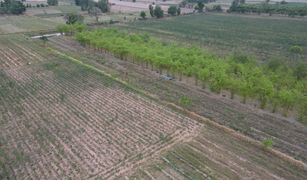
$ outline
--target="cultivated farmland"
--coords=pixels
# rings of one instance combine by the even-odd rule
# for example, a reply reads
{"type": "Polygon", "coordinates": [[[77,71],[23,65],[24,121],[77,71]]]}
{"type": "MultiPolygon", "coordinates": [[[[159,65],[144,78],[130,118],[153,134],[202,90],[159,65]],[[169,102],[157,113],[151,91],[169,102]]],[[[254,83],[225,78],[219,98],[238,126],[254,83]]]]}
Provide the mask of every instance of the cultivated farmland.
{"type": "Polygon", "coordinates": [[[146,32],[162,38],[175,41],[179,41],[185,44],[197,44],[203,47],[206,47],[218,53],[223,55],[235,52],[239,52],[251,54],[265,61],[275,58],[283,60],[297,61],[297,57],[289,52],[289,48],[294,45],[299,45],[304,49],[302,59],[304,59],[307,55],[307,40],[306,42],[307,32],[306,19],[295,19],[275,17],[250,16],[226,14],[208,14],[206,15],[199,15],[183,16],[164,19],[166,20],[156,20],[140,21],[126,25],[122,28],[127,28],[131,31],[146,32]]]}
{"type": "MultiPolygon", "coordinates": [[[[87,178],[98,175],[105,178],[110,177],[116,172],[129,170],[138,161],[142,161],[165,148],[194,135],[201,126],[197,122],[166,109],[155,103],[134,93],[130,90],[108,78],[83,67],[65,62],[60,57],[43,50],[38,52],[22,46],[17,46],[9,43],[6,37],[1,37],[1,42],[6,42],[14,49],[1,58],[0,99],[1,121],[1,157],[0,161],[1,165],[0,177],[4,178],[33,179],[45,179],[66,177],[77,178],[87,178]],[[24,60],[30,60],[31,64],[24,65],[24,60]]],[[[1,53],[5,50],[2,46],[1,53]]]]}
{"type": "Polygon", "coordinates": [[[0,95],[0,134],[0,177],[14,179],[59,179],[63,178],[84,179],[111,179],[128,177],[142,179],[154,178],[158,179],[225,178],[229,177],[238,178],[252,177],[261,179],[266,178],[274,179],[287,178],[294,178],[301,179],[307,176],[306,165],[278,152],[263,148],[258,143],[216,123],[192,114],[181,115],[181,110],[173,110],[157,102],[154,96],[149,97],[137,89],[119,82],[101,70],[78,60],[68,54],[52,49],[47,49],[41,42],[32,40],[22,35],[0,36],[1,46],[0,95]]]}
{"type": "Polygon", "coordinates": [[[52,30],[58,25],[62,23],[49,21],[38,17],[32,16],[1,16],[0,19],[0,34],[16,33],[25,32],[47,30],[52,30]]]}

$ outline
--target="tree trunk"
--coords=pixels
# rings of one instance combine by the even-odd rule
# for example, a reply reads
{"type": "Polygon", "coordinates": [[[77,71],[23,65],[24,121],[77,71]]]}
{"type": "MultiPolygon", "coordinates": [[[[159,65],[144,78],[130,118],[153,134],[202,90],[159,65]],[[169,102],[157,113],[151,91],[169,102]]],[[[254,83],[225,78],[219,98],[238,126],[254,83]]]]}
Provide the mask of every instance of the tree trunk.
{"type": "Polygon", "coordinates": [[[266,105],[266,101],[264,100],[260,102],[260,108],[263,109],[264,109],[266,105]]]}
{"type": "Polygon", "coordinates": [[[246,96],[243,96],[243,100],[242,103],[245,104],[246,104],[246,96]]]}
{"type": "Polygon", "coordinates": [[[234,99],[234,91],[230,91],[231,93],[231,94],[230,98],[233,99],[234,99]]]}
{"type": "Polygon", "coordinates": [[[272,114],[273,113],[275,113],[277,109],[277,104],[273,104],[272,114]]]}
{"type": "Polygon", "coordinates": [[[206,84],[203,80],[202,85],[202,89],[205,89],[206,88],[206,84]]]}

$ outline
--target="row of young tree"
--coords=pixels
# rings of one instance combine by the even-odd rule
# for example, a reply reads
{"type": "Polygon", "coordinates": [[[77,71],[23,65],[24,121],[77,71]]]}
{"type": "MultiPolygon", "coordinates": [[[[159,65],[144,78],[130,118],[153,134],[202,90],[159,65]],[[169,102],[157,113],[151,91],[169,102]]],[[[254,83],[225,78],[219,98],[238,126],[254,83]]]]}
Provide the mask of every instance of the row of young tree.
{"type": "Polygon", "coordinates": [[[284,1],[280,3],[274,4],[270,4],[268,0],[262,3],[258,4],[247,4],[246,5],[245,0],[234,0],[229,10],[229,12],[249,13],[255,13],[262,14],[260,13],[275,14],[281,14],[291,16],[306,16],[307,14],[307,5],[303,6],[295,5],[290,5],[284,1]]]}
{"type": "Polygon", "coordinates": [[[16,15],[24,13],[26,10],[26,8],[22,2],[14,0],[5,0],[0,2],[0,14],[16,14],[16,15]]]}
{"type": "Polygon", "coordinates": [[[307,98],[306,94],[307,86],[307,71],[306,64],[298,66],[301,68],[297,73],[294,68],[290,68],[277,62],[264,66],[258,64],[246,56],[242,55],[233,55],[222,59],[197,47],[184,47],[174,44],[168,44],[155,39],[145,34],[130,34],[111,29],[102,29],[100,30],[80,32],[76,35],[76,39],[82,44],[97,49],[111,52],[115,55],[124,60],[130,59],[134,62],[139,62],[148,67],[150,64],[152,69],[156,68],[161,72],[165,69],[168,74],[172,74],[178,76],[179,80],[184,76],[194,77],[197,85],[200,81],[204,87],[208,85],[213,92],[219,93],[223,90],[228,90],[231,94],[232,99],[236,93],[242,97],[242,102],[245,103],[247,98],[251,98],[259,100],[260,104],[260,108],[265,108],[269,103],[272,108],[274,113],[279,108],[283,108],[285,116],[289,111],[295,107],[299,110],[301,119],[306,119],[307,107],[307,98]]]}

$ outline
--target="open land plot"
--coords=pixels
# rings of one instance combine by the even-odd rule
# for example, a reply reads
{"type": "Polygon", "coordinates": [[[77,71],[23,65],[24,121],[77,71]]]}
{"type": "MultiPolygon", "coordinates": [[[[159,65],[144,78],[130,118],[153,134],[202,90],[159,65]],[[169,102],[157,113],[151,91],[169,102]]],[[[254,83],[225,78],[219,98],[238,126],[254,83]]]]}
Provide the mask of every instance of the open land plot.
{"type": "MultiPolygon", "coordinates": [[[[179,1],[164,1],[166,2],[160,1],[149,1],[151,0],[145,1],[138,1],[134,2],[130,1],[111,0],[109,1],[112,5],[111,8],[111,12],[114,12],[119,13],[117,12],[126,13],[130,13],[135,12],[140,13],[141,11],[145,11],[147,14],[148,19],[150,16],[148,6],[154,2],[156,4],[154,5],[159,5],[164,11],[165,15],[166,14],[169,6],[172,5],[177,5],[181,2],[179,1]]],[[[181,13],[189,13],[193,12],[193,9],[183,8],[181,8],[181,13]]]]}
{"type": "MultiPolygon", "coordinates": [[[[216,2],[212,3],[209,4],[219,4],[226,5],[230,6],[233,1],[234,0],[216,0],[216,2]]],[[[246,3],[254,4],[257,3],[261,3],[265,1],[262,0],[246,0],[246,3]]],[[[306,3],[306,1],[304,0],[286,0],[286,2],[293,3],[306,3]]],[[[272,4],[283,1],[281,0],[271,0],[270,3],[272,4]]]]}
{"type": "Polygon", "coordinates": [[[85,62],[109,72],[130,82],[131,84],[156,95],[162,100],[178,103],[180,97],[186,96],[190,98],[192,103],[189,109],[197,113],[245,134],[257,140],[262,140],[266,138],[272,138],[274,142],[274,147],[281,151],[307,163],[307,150],[306,142],[307,127],[299,122],[263,111],[240,103],[241,101],[231,100],[222,96],[218,96],[208,91],[195,86],[193,80],[187,79],[183,82],[175,81],[162,81],[158,72],[147,69],[140,65],[134,64],[128,61],[122,61],[109,54],[94,52],[81,46],[75,41],[67,37],[49,39],[53,46],[62,51],[80,59],[85,62]]]}
{"type": "Polygon", "coordinates": [[[113,179],[117,177],[137,176],[141,173],[147,177],[183,179],[219,177],[266,178],[276,179],[285,178],[299,178],[304,179],[306,175],[306,167],[301,163],[296,164],[280,157],[273,153],[245,140],[214,125],[199,121],[180,114],[140,94],[128,87],[101,73],[97,69],[70,61],[72,57],[44,49],[41,43],[35,42],[20,35],[14,35],[14,39],[9,36],[1,36],[0,41],[6,43],[14,52],[0,60],[6,65],[0,71],[0,146],[0,177],[4,178],[29,179],[59,179],[63,178],[82,179],[92,178],[105,179],[113,179]],[[146,165],[156,159],[158,164],[150,164],[156,169],[151,169],[146,165]],[[18,61],[31,60],[32,64],[16,63],[18,61]],[[25,54],[21,57],[12,58],[19,54],[25,54]]]}
{"type": "MultiPolygon", "coordinates": [[[[64,177],[71,178],[85,178],[96,177],[109,178],[120,172],[124,172],[128,170],[140,161],[145,161],[149,157],[170,146],[194,135],[202,125],[191,119],[180,115],[146,98],[140,96],[133,91],[108,77],[92,71],[84,67],[68,62],[62,58],[43,49],[37,50],[28,48],[22,59],[15,55],[24,53],[25,46],[35,45],[28,42],[27,45],[15,46],[13,52],[9,51],[9,55],[1,58],[1,62],[5,62],[5,68],[0,69],[0,127],[1,131],[0,148],[0,177],[4,178],[31,179],[59,179],[64,177]],[[31,59],[32,64],[16,63],[19,61],[31,59]],[[38,57],[43,56],[43,61],[38,57]]],[[[9,36],[1,36],[0,40],[10,44],[9,36]]],[[[25,37],[19,36],[22,42],[25,37]]],[[[1,48],[2,52],[7,50],[1,48]]]]}
{"type": "Polygon", "coordinates": [[[135,173],[130,176],[131,179],[198,179],[243,179],[247,178],[254,179],[299,179],[307,175],[305,171],[297,171],[296,166],[289,165],[284,161],[271,155],[261,148],[253,147],[244,143],[241,139],[230,136],[225,136],[224,132],[219,129],[212,126],[205,126],[197,137],[188,142],[177,145],[175,147],[164,153],[154,161],[140,167],[138,169],[135,173]]]}
{"type": "Polygon", "coordinates": [[[183,16],[171,18],[167,18],[163,20],[154,20],[140,21],[123,25],[123,29],[127,29],[133,32],[143,32],[150,33],[165,40],[171,40],[177,42],[181,42],[185,44],[198,44],[203,47],[206,47],[222,55],[234,52],[240,52],[253,55],[265,61],[273,58],[282,59],[280,60],[286,59],[294,62],[298,59],[304,59],[307,55],[307,32],[306,19],[295,19],[275,17],[243,16],[227,14],[208,14],[206,15],[197,15],[183,16]],[[289,51],[289,48],[295,45],[300,45],[304,50],[302,57],[293,56],[289,51]]]}
{"type": "Polygon", "coordinates": [[[43,7],[37,8],[28,8],[26,12],[24,12],[28,15],[34,16],[32,15],[41,16],[45,15],[60,14],[73,13],[77,13],[81,11],[81,10],[80,6],[72,5],[60,5],[56,6],[43,7]]]}
{"type": "Polygon", "coordinates": [[[55,27],[61,23],[56,22],[48,21],[38,17],[32,16],[1,16],[0,19],[0,34],[5,34],[21,32],[41,31],[53,30],[55,27]]]}

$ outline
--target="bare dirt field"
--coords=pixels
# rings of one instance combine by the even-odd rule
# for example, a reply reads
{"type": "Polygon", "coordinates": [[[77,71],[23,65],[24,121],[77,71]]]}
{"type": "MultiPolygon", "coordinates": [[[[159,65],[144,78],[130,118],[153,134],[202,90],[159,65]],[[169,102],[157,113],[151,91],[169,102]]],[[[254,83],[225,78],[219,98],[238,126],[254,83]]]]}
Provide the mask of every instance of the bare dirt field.
{"type": "MultiPolygon", "coordinates": [[[[165,14],[167,14],[168,7],[171,5],[177,5],[181,2],[177,1],[165,1],[167,2],[159,1],[138,1],[134,2],[130,1],[111,0],[109,1],[112,5],[111,8],[111,12],[116,12],[116,13],[120,12],[124,13],[123,12],[129,13],[130,12],[139,12],[143,11],[147,12],[147,16],[149,17],[149,5],[153,3],[156,5],[159,5],[163,9],[165,14]]],[[[193,9],[183,8],[181,8],[181,12],[184,13],[189,13],[193,12],[193,9]]]]}

